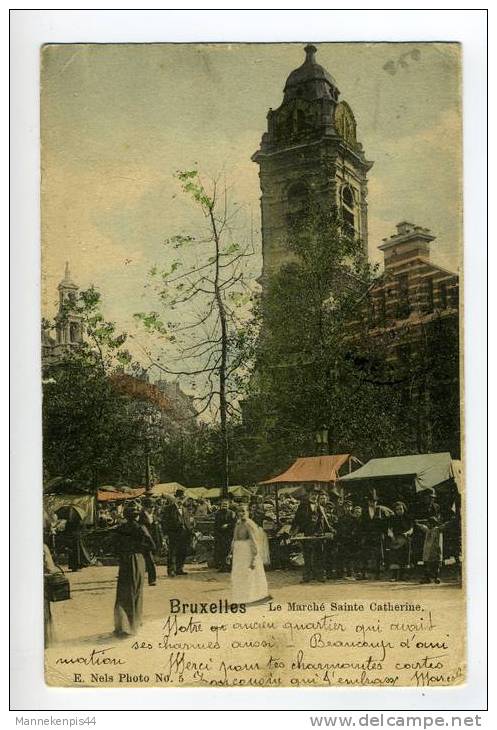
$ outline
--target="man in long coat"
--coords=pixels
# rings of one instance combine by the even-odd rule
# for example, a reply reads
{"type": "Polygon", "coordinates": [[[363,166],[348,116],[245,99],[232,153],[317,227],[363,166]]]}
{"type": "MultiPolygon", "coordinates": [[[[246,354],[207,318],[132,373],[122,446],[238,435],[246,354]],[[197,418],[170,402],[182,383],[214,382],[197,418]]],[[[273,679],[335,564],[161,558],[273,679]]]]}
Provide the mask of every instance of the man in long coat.
{"type": "Polygon", "coordinates": [[[156,585],[157,576],[153,553],[159,552],[162,544],[162,530],[160,524],[157,519],[154,512],[154,506],[152,500],[148,498],[143,501],[142,508],[138,522],[146,528],[154,544],[154,549],[143,552],[148,579],[148,584],[152,586],[156,585]]]}
{"type": "Polygon", "coordinates": [[[234,529],[237,519],[236,515],[233,511],[229,509],[229,503],[227,499],[221,500],[219,509],[214,516],[214,556],[215,564],[220,572],[225,572],[229,571],[227,560],[231,547],[234,529]]]}
{"type": "Polygon", "coordinates": [[[185,497],[185,493],[183,489],[177,489],[175,493],[175,498],[165,509],[163,515],[163,528],[168,540],[168,576],[173,577],[187,574],[184,570],[184,563],[186,559],[192,536],[194,524],[193,518],[191,514],[184,503],[185,497]]]}
{"type": "MultiPolygon", "coordinates": [[[[329,521],[322,506],[318,504],[318,495],[317,491],[311,491],[298,507],[293,521],[291,530],[293,534],[303,533],[304,537],[318,537],[332,531],[329,521]]],[[[302,540],[302,549],[304,561],[303,583],[307,583],[314,579],[325,582],[324,551],[324,542],[320,540],[302,540]]]]}
{"type": "Polygon", "coordinates": [[[374,579],[379,580],[381,576],[381,571],[384,566],[385,552],[385,538],[388,527],[388,521],[394,514],[392,510],[378,503],[378,496],[375,489],[370,489],[367,495],[367,500],[362,515],[364,546],[366,553],[369,558],[370,567],[374,572],[374,579]]]}

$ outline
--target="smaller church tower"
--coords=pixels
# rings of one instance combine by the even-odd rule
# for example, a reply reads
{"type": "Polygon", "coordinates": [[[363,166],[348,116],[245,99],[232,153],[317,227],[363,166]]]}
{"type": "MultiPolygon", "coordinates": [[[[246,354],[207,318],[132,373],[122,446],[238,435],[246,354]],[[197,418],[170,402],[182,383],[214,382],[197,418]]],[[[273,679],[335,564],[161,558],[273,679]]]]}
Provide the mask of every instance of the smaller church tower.
{"type": "Polygon", "coordinates": [[[283,101],[277,109],[267,112],[268,127],[262,138],[260,149],[251,157],[260,167],[263,261],[262,281],[292,257],[287,245],[292,223],[311,199],[328,209],[337,211],[347,232],[361,240],[367,256],[367,173],[374,164],[366,159],[362,146],[357,140],[356,123],[353,112],[347,102],[339,100],[340,93],[336,81],[316,60],[317,48],[307,44],[303,64],[290,73],[285,83],[283,101]]]}
{"type": "Polygon", "coordinates": [[[59,310],[56,319],[56,323],[57,345],[71,345],[80,343],[82,340],[82,326],[81,317],[73,312],[67,310],[68,305],[76,300],[76,296],[78,291],[78,287],[71,279],[69,266],[69,262],[66,262],[64,277],[58,286],[59,298],[59,310]]]}

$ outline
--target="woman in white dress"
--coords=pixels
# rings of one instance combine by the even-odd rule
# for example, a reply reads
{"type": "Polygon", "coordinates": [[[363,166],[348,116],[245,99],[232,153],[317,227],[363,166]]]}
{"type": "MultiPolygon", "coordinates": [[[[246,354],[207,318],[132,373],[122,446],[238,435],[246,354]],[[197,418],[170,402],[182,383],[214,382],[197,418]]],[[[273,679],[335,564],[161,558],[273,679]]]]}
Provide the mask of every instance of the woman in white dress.
{"type": "Polygon", "coordinates": [[[250,604],[263,602],[269,599],[268,588],[263,561],[263,550],[261,549],[262,537],[259,533],[260,528],[250,519],[247,505],[241,504],[237,509],[237,522],[234,529],[232,548],[231,595],[232,601],[239,604],[250,604]]]}

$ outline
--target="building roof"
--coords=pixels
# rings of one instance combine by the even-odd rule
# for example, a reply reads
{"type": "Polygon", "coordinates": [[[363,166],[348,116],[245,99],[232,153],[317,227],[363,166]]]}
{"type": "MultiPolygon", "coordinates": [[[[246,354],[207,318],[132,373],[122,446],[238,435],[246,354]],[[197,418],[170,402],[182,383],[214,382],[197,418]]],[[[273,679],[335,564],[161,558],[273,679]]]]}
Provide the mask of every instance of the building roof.
{"type": "Polygon", "coordinates": [[[378,246],[380,250],[384,251],[392,247],[405,243],[413,241],[420,241],[427,244],[431,242],[436,238],[428,228],[415,225],[406,221],[396,224],[397,232],[391,236],[383,239],[383,243],[378,246]]]}
{"type": "MultiPolygon", "coordinates": [[[[304,63],[299,67],[290,73],[286,81],[284,89],[285,92],[291,91],[294,87],[316,81],[320,82],[324,82],[330,86],[337,88],[336,82],[330,74],[320,65],[315,62],[315,55],[317,51],[316,47],[308,44],[305,48],[306,57],[304,63]]],[[[329,96],[326,92],[326,87],[322,86],[320,96],[329,96]]]]}
{"type": "Polygon", "coordinates": [[[441,452],[372,459],[363,466],[355,471],[340,478],[340,481],[354,482],[354,481],[403,476],[410,476],[415,479],[416,491],[421,491],[427,488],[435,486],[449,479],[452,473],[451,467],[452,459],[449,452],[441,452]]]}
{"type": "Polygon", "coordinates": [[[64,288],[77,290],[78,286],[72,281],[69,266],[69,262],[66,262],[65,266],[65,270],[64,277],[59,284],[58,287],[60,289],[64,288]]]}
{"type": "Polygon", "coordinates": [[[261,484],[284,483],[322,482],[326,483],[336,481],[339,477],[338,473],[340,469],[350,458],[351,454],[343,454],[339,455],[328,455],[298,458],[286,471],[268,480],[261,482],[261,484]]]}

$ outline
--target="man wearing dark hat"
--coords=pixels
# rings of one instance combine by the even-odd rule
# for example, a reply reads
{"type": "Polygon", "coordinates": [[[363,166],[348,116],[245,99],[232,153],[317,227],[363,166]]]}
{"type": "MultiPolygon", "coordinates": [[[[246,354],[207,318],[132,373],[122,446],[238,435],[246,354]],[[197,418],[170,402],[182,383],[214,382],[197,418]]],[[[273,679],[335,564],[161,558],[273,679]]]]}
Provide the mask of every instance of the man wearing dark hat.
{"type": "MultiPolygon", "coordinates": [[[[318,502],[319,490],[311,490],[298,507],[293,521],[291,530],[293,534],[303,533],[304,537],[317,538],[332,531],[329,521],[323,508],[318,502]]],[[[324,541],[318,539],[302,540],[302,549],[304,561],[303,583],[307,583],[314,579],[321,582],[325,582],[324,549],[324,541]]]]}
{"type": "MultiPolygon", "coordinates": [[[[142,503],[142,508],[140,514],[139,521],[147,530],[151,537],[155,547],[155,552],[159,551],[162,544],[162,532],[160,524],[155,517],[154,508],[154,504],[150,498],[145,498],[142,503]]],[[[156,573],[156,568],[152,551],[146,551],[144,555],[145,562],[148,580],[148,584],[152,586],[156,585],[157,576],[156,573]]]]}
{"type": "Polygon", "coordinates": [[[214,558],[217,569],[221,572],[225,572],[229,571],[228,562],[228,555],[230,552],[234,529],[237,519],[235,512],[229,509],[229,500],[224,498],[220,501],[220,506],[214,516],[214,558]]]}
{"type": "Polygon", "coordinates": [[[175,493],[174,498],[164,510],[163,519],[163,528],[168,540],[168,573],[169,577],[174,577],[177,575],[187,575],[183,568],[191,540],[193,529],[193,518],[191,514],[184,504],[185,496],[185,492],[183,488],[178,488],[175,493]]]}
{"type": "Polygon", "coordinates": [[[375,488],[368,491],[366,504],[362,514],[363,526],[364,545],[366,553],[369,557],[370,564],[374,571],[374,576],[376,580],[380,580],[382,567],[384,566],[384,548],[385,538],[388,527],[388,520],[393,514],[392,510],[382,505],[378,504],[378,496],[375,488]]]}

